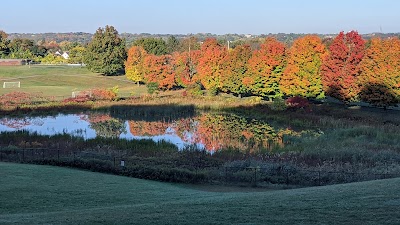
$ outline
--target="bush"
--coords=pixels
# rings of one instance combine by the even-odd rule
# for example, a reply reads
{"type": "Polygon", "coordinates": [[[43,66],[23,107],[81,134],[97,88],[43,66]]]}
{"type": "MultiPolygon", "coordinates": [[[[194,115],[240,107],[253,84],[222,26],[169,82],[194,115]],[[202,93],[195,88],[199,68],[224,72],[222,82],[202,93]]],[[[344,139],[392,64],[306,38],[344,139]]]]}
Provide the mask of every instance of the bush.
{"type": "Polygon", "coordinates": [[[276,97],[278,98],[274,98],[272,104],[271,103],[270,108],[274,111],[283,111],[287,109],[287,106],[285,102],[281,97],[276,97]]]}
{"type": "Polygon", "coordinates": [[[158,92],[158,85],[159,87],[158,83],[154,82],[151,82],[146,84],[147,88],[147,92],[150,94],[152,94],[156,93],[157,90],[158,92]]]}
{"type": "Polygon", "coordinates": [[[310,105],[309,101],[305,98],[298,96],[294,96],[296,97],[291,97],[286,100],[286,104],[288,108],[298,109],[302,109],[306,108],[310,105]]]}
{"type": "Polygon", "coordinates": [[[189,85],[186,89],[189,94],[193,96],[202,96],[203,94],[202,85],[198,83],[194,83],[194,84],[189,85]]]}
{"type": "Polygon", "coordinates": [[[216,96],[219,92],[219,88],[217,87],[212,87],[208,90],[208,94],[211,96],[216,96]]]}
{"type": "Polygon", "coordinates": [[[91,93],[92,93],[92,99],[95,100],[109,100],[111,101],[116,99],[118,90],[118,87],[116,87],[116,90],[114,89],[115,87],[112,89],[93,89],[91,93]]]}

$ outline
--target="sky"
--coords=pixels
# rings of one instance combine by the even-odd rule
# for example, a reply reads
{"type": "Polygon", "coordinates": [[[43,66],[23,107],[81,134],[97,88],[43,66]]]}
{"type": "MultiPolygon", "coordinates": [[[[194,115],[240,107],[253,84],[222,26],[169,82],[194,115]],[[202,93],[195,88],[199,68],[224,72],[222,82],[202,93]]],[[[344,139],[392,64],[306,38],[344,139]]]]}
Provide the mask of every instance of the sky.
{"type": "Polygon", "coordinates": [[[332,34],[344,31],[356,30],[360,33],[384,32],[385,33],[400,32],[400,0],[394,0],[63,0],[10,0],[0,3],[0,29],[8,33],[76,32],[84,32],[93,33],[100,27],[111,25],[120,33],[182,34],[201,33],[224,34],[232,33],[243,34],[298,33],[309,33],[332,34]]]}

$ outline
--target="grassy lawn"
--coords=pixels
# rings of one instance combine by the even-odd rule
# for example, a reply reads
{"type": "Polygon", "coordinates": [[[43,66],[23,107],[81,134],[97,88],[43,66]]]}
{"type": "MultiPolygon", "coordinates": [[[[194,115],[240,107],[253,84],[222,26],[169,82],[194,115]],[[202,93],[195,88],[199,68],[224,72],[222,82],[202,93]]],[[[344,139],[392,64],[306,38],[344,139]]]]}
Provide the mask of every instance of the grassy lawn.
{"type": "Polygon", "coordinates": [[[400,179],[395,179],[319,187],[289,190],[278,190],[262,192],[245,190],[221,192],[199,190],[188,186],[164,183],[63,168],[44,166],[0,163],[0,224],[400,224],[400,198],[399,194],[400,186],[400,179]]]}
{"type": "Polygon", "coordinates": [[[99,74],[93,73],[83,67],[69,66],[35,66],[27,67],[29,66],[6,66],[0,67],[0,77],[1,87],[5,81],[21,81],[21,88],[14,88],[0,89],[0,95],[11,92],[16,91],[34,93],[41,93],[45,96],[67,97],[71,96],[72,91],[81,91],[96,88],[100,88],[104,89],[119,86],[119,95],[122,97],[130,96],[132,92],[136,95],[140,95],[142,93],[146,93],[146,89],[143,85],[139,87],[128,80],[127,80],[125,76],[103,76],[99,74]]]}

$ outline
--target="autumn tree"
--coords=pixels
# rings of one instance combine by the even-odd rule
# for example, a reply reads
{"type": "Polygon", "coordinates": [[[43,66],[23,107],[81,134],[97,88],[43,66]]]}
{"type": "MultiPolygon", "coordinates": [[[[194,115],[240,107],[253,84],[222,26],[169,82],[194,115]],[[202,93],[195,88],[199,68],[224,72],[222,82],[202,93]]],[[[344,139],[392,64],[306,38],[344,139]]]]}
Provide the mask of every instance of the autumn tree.
{"type": "Polygon", "coordinates": [[[332,42],[329,48],[329,54],[325,59],[321,68],[322,81],[326,95],[332,96],[345,102],[355,101],[360,90],[357,81],[359,75],[361,71],[359,65],[363,57],[365,50],[365,42],[359,34],[355,31],[352,31],[345,34],[341,31],[332,42]]]}
{"type": "Polygon", "coordinates": [[[398,103],[400,99],[400,40],[397,38],[390,38],[385,40],[377,39],[372,39],[370,47],[366,51],[365,55],[360,64],[361,69],[361,73],[358,79],[358,84],[362,87],[360,95],[361,100],[371,103],[378,106],[386,106],[398,103]]]}
{"type": "Polygon", "coordinates": [[[324,96],[321,78],[321,68],[322,60],[326,54],[326,50],[320,38],[315,35],[308,35],[303,37],[302,37],[295,40],[289,51],[287,62],[287,66],[282,75],[280,83],[280,88],[283,93],[289,96],[316,97],[319,98],[324,96]]]}
{"type": "Polygon", "coordinates": [[[211,38],[206,40],[201,46],[201,54],[199,60],[198,68],[197,68],[199,76],[200,81],[204,87],[208,90],[217,90],[222,88],[222,82],[221,78],[223,71],[223,61],[227,54],[227,48],[218,44],[217,39],[211,38]]]}
{"type": "Polygon", "coordinates": [[[226,92],[230,92],[236,94],[240,96],[249,92],[249,89],[243,82],[246,73],[248,69],[248,65],[247,63],[251,56],[251,50],[250,46],[246,45],[240,45],[232,49],[229,53],[224,60],[224,71],[221,77],[222,87],[222,91],[226,92]]]}
{"type": "Polygon", "coordinates": [[[147,55],[144,59],[143,69],[144,73],[144,79],[146,83],[157,83],[160,90],[167,90],[172,89],[175,85],[175,76],[172,65],[172,59],[171,55],[163,55],[159,56],[153,55],[147,55]]]}
{"type": "Polygon", "coordinates": [[[90,43],[88,44],[84,58],[84,60],[87,66],[91,71],[101,73],[105,75],[115,75],[122,72],[124,69],[124,62],[127,56],[125,46],[125,41],[119,37],[117,30],[112,26],[107,26],[103,29],[104,28],[99,28],[94,35],[90,43]]]}
{"type": "Polygon", "coordinates": [[[249,84],[253,90],[254,93],[261,96],[271,96],[273,97],[282,96],[282,94],[279,86],[283,71],[285,67],[286,63],[286,48],[284,44],[278,41],[274,38],[267,38],[264,43],[260,47],[260,49],[254,52],[252,56],[249,60],[249,65],[248,78],[250,79],[249,84]]]}
{"type": "Polygon", "coordinates": [[[128,51],[128,57],[126,62],[125,63],[125,73],[128,79],[138,84],[144,80],[143,73],[144,73],[143,69],[144,59],[147,55],[147,52],[140,46],[132,46],[128,51]]]}
{"type": "Polygon", "coordinates": [[[177,85],[181,86],[182,87],[188,87],[188,86],[193,84],[198,81],[197,72],[198,59],[200,55],[200,51],[198,50],[193,50],[195,51],[185,52],[175,52],[173,55],[173,66],[175,74],[175,78],[177,85]]]}

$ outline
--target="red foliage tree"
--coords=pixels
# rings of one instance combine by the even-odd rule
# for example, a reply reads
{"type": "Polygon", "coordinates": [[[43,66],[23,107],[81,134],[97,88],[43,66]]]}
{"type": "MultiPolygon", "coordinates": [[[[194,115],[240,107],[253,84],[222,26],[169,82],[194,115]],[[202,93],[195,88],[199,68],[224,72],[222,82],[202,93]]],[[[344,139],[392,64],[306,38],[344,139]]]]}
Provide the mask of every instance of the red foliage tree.
{"type": "Polygon", "coordinates": [[[195,83],[198,79],[197,72],[196,68],[198,64],[198,59],[200,55],[200,51],[198,50],[193,50],[195,51],[185,52],[180,53],[176,51],[173,55],[173,67],[174,67],[176,83],[180,86],[185,87],[195,83]]]}
{"type": "Polygon", "coordinates": [[[365,49],[365,42],[359,34],[355,31],[352,31],[345,34],[342,32],[335,38],[329,48],[330,53],[324,60],[321,68],[322,80],[324,87],[325,94],[346,102],[355,100],[360,90],[357,80],[361,71],[359,65],[364,55],[365,49]]]}
{"type": "Polygon", "coordinates": [[[153,82],[158,84],[159,89],[166,90],[172,89],[175,85],[175,76],[172,65],[172,59],[171,55],[163,55],[159,56],[153,55],[149,55],[145,57],[143,65],[144,77],[146,83],[151,83],[153,82]]]}

